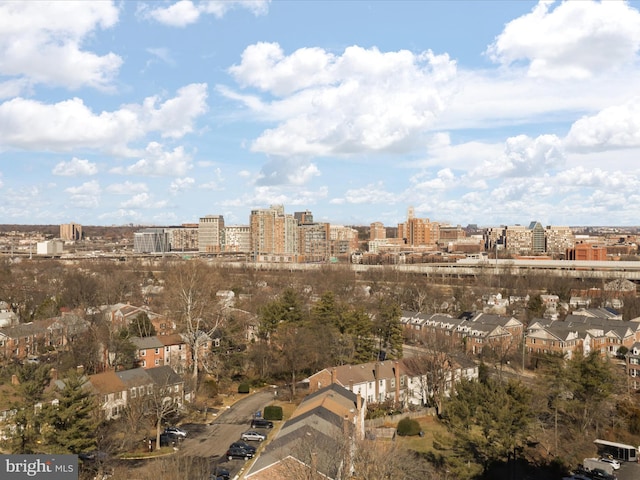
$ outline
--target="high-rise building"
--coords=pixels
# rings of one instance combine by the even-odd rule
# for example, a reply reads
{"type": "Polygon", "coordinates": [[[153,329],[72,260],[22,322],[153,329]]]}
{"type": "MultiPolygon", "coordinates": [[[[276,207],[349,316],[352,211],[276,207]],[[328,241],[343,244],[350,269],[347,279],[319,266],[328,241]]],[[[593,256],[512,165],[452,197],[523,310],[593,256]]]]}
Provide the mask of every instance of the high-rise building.
{"type": "Polygon", "coordinates": [[[303,211],[305,212],[294,212],[294,218],[297,220],[298,224],[310,224],[314,223],[313,217],[312,213],[308,210],[303,211]]]}
{"type": "Polygon", "coordinates": [[[166,230],[169,234],[169,240],[172,251],[198,251],[198,239],[199,231],[197,223],[186,223],[178,227],[167,228],[166,230]]]}
{"type": "Polygon", "coordinates": [[[222,215],[207,215],[200,218],[198,226],[198,249],[200,253],[221,253],[224,249],[225,242],[224,233],[224,219],[222,215]]]}
{"type": "Polygon", "coordinates": [[[331,255],[330,226],[328,223],[307,223],[298,225],[298,252],[300,256],[300,261],[307,262],[324,262],[328,261],[331,255]]]}
{"type": "Polygon", "coordinates": [[[386,228],[382,222],[375,222],[370,224],[370,233],[369,240],[377,240],[386,238],[386,228]]]}
{"type": "Polygon", "coordinates": [[[430,222],[429,218],[416,218],[413,207],[409,207],[407,221],[398,225],[397,238],[402,239],[407,246],[431,246],[436,244],[439,239],[439,224],[435,222],[430,222]]]}
{"type": "Polygon", "coordinates": [[[339,225],[330,225],[329,229],[330,233],[331,249],[331,256],[347,255],[359,250],[359,241],[358,232],[355,228],[339,225]]]}
{"type": "Polygon", "coordinates": [[[532,251],[532,230],[522,225],[516,225],[512,226],[506,226],[504,230],[505,249],[509,253],[519,255],[529,255],[532,251]]]}
{"type": "Polygon", "coordinates": [[[169,252],[170,248],[169,236],[169,232],[162,228],[148,228],[134,234],[134,253],[148,253],[155,254],[169,252]]]}
{"type": "Polygon", "coordinates": [[[545,228],[537,221],[532,221],[529,226],[529,230],[531,230],[531,252],[534,254],[542,254],[547,251],[546,244],[545,228]]]}
{"type": "Polygon", "coordinates": [[[251,251],[251,244],[250,225],[231,225],[229,226],[225,226],[225,252],[248,253],[251,251]]]}
{"type": "Polygon", "coordinates": [[[73,222],[68,224],[60,224],[60,239],[66,241],[78,241],[83,239],[82,231],[82,226],[73,222]]]}
{"type": "Polygon", "coordinates": [[[561,226],[547,226],[545,230],[547,249],[547,253],[555,256],[564,255],[568,249],[574,248],[575,242],[575,238],[573,233],[569,227],[561,226]]]}
{"type": "Polygon", "coordinates": [[[266,209],[256,209],[251,211],[250,220],[251,242],[251,252],[255,261],[262,261],[266,260],[288,262],[296,261],[298,250],[297,228],[298,223],[292,214],[285,214],[283,205],[276,205],[266,209]]]}

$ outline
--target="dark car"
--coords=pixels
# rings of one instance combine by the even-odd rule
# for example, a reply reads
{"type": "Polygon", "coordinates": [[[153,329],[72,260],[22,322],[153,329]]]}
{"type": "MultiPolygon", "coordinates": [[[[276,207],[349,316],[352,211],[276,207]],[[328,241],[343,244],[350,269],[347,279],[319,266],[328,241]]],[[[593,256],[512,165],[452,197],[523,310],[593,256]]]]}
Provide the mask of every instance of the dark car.
{"type": "Polygon", "coordinates": [[[225,468],[217,466],[214,471],[214,472],[211,473],[210,480],[229,480],[231,475],[229,470],[225,468]]]}
{"type": "Polygon", "coordinates": [[[249,444],[243,441],[236,441],[229,446],[229,448],[240,448],[252,454],[256,454],[256,447],[249,444]]]}
{"type": "Polygon", "coordinates": [[[250,452],[242,448],[238,447],[231,447],[226,451],[226,456],[229,460],[236,459],[243,459],[248,460],[253,457],[253,453],[250,452]]]}
{"type": "Polygon", "coordinates": [[[180,443],[183,437],[169,432],[165,432],[160,434],[160,447],[169,446],[175,446],[180,443]]]}
{"type": "Polygon", "coordinates": [[[270,421],[262,419],[253,419],[251,423],[251,428],[273,428],[273,423],[270,421]]]}

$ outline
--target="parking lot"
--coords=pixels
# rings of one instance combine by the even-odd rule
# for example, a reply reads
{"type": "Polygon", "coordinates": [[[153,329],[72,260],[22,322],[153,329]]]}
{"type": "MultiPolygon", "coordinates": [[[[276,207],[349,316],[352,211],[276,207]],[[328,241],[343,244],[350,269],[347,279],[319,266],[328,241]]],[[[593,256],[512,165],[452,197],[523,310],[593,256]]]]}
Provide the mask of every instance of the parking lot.
{"type": "Polygon", "coordinates": [[[621,467],[616,473],[618,480],[636,480],[640,479],[640,463],[625,462],[621,462],[621,467]]]}

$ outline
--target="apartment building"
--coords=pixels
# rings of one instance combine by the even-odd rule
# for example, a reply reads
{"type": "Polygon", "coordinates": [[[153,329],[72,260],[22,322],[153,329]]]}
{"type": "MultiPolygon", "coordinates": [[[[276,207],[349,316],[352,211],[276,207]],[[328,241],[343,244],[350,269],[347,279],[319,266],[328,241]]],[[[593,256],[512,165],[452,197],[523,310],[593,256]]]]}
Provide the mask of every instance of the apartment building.
{"type": "Polygon", "coordinates": [[[440,237],[439,230],[439,224],[431,221],[427,218],[416,218],[414,214],[414,210],[411,206],[408,211],[408,216],[407,221],[398,225],[397,238],[402,239],[407,246],[419,246],[436,245],[440,237]]]}
{"type": "Polygon", "coordinates": [[[298,245],[299,261],[306,262],[327,262],[331,254],[330,227],[328,223],[307,223],[298,225],[298,245]]]}
{"type": "Polygon", "coordinates": [[[169,235],[169,240],[172,251],[184,252],[197,251],[199,250],[199,246],[198,239],[199,231],[197,223],[185,223],[178,227],[173,227],[166,229],[169,235]]]}
{"type": "Polygon", "coordinates": [[[382,222],[375,222],[370,224],[370,231],[369,240],[373,240],[386,239],[386,228],[382,222]]]}
{"type": "Polygon", "coordinates": [[[224,219],[222,215],[207,215],[200,218],[198,226],[198,249],[200,253],[220,253],[224,251],[225,241],[225,230],[224,219]]]}
{"type": "Polygon", "coordinates": [[[336,257],[342,255],[348,255],[359,250],[359,244],[358,231],[354,228],[341,225],[335,225],[331,224],[329,228],[330,239],[331,243],[331,256],[336,257]]]}
{"type": "Polygon", "coordinates": [[[566,254],[567,249],[573,248],[575,244],[575,238],[573,233],[569,227],[565,226],[547,226],[545,230],[547,254],[551,255],[555,257],[562,256],[566,254]]]}
{"type": "Polygon", "coordinates": [[[68,224],[60,224],[60,239],[64,241],[78,241],[83,239],[82,226],[73,222],[68,224]]]}
{"type": "Polygon", "coordinates": [[[244,253],[249,253],[251,250],[251,234],[249,225],[230,225],[225,227],[225,252],[244,253]]]}
{"type": "Polygon", "coordinates": [[[285,214],[283,205],[276,205],[266,209],[256,209],[251,211],[250,220],[251,244],[251,253],[255,261],[290,262],[297,262],[298,250],[298,223],[292,214],[285,214]]]}

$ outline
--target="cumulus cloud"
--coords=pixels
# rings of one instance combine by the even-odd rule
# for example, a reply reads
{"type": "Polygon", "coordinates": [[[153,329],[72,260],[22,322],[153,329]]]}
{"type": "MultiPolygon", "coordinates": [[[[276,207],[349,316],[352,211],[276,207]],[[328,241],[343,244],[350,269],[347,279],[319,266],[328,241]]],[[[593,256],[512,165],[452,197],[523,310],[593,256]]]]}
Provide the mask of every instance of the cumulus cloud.
{"type": "Polygon", "coordinates": [[[252,145],[251,150],[284,157],[298,155],[316,156],[327,155],[348,155],[366,152],[404,152],[413,148],[445,106],[451,94],[451,84],[456,75],[456,64],[446,55],[436,55],[429,51],[417,54],[405,50],[385,53],[375,48],[367,49],[356,46],[349,47],[339,56],[318,48],[304,48],[286,56],[279,45],[274,43],[259,43],[245,48],[241,63],[230,68],[229,72],[242,87],[256,89],[264,93],[265,98],[257,101],[255,96],[244,97],[224,89],[218,89],[222,94],[239,101],[250,99],[244,105],[255,113],[279,123],[276,127],[265,131],[252,145]]]}
{"type": "Polygon", "coordinates": [[[302,185],[306,183],[313,177],[321,175],[316,165],[306,160],[302,160],[293,158],[271,158],[263,167],[256,180],[256,184],[263,186],[284,184],[295,185],[302,185]]]}
{"type": "Polygon", "coordinates": [[[541,135],[535,138],[524,135],[507,138],[502,155],[495,158],[489,158],[471,172],[470,177],[528,177],[532,175],[542,175],[548,170],[558,169],[565,163],[565,155],[561,139],[555,135],[541,135]]]}
{"type": "Polygon", "coordinates": [[[260,186],[255,188],[252,192],[243,194],[242,196],[237,198],[223,201],[221,205],[225,207],[246,207],[255,208],[255,205],[275,205],[279,204],[286,205],[311,205],[315,204],[320,200],[327,197],[328,193],[328,188],[324,186],[314,190],[307,189],[276,186],[260,186]]]}
{"type": "Polygon", "coordinates": [[[119,12],[113,2],[3,2],[0,7],[0,75],[24,81],[21,86],[40,84],[46,84],[75,89],[85,86],[101,89],[110,89],[122,63],[121,57],[112,52],[102,55],[81,49],[86,39],[98,29],[109,29],[117,23],[119,12]]]}
{"type": "Polygon", "coordinates": [[[640,97],[635,97],[627,103],[606,108],[595,115],[581,118],[573,124],[565,140],[567,148],[578,150],[598,150],[640,147],[640,97]]]}
{"type": "Polygon", "coordinates": [[[92,163],[85,159],[79,159],[74,157],[68,162],[62,161],[55,166],[52,172],[54,175],[65,176],[73,176],[94,175],[98,173],[98,169],[96,164],[92,163]]]}
{"type": "Polygon", "coordinates": [[[486,50],[492,60],[503,65],[517,65],[523,62],[530,76],[562,79],[590,77],[604,71],[622,67],[631,63],[640,47],[640,13],[625,2],[611,1],[594,2],[578,1],[565,1],[552,9],[550,1],[541,1],[530,13],[513,20],[507,24],[504,30],[486,50]]]}
{"type": "Polygon", "coordinates": [[[206,111],[206,84],[192,84],[180,89],[175,97],[163,101],[158,97],[148,97],[140,104],[131,104],[123,106],[118,110],[96,114],[79,98],[48,104],[24,98],[16,98],[0,104],[0,146],[31,150],[36,149],[58,151],[68,151],[80,148],[89,148],[111,153],[130,154],[128,143],[142,138],[149,133],[158,132],[164,137],[177,138],[191,132],[196,118],[206,111]]]}
{"type": "Polygon", "coordinates": [[[177,27],[185,27],[198,21],[202,15],[211,14],[217,18],[221,18],[230,10],[236,8],[240,8],[248,10],[256,16],[267,14],[268,8],[269,0],[221,0],[194,2],[190,0],[181,0],[167,7],[152,7],[145,5],[141,8],[141,13],[146,17],[168,26],[177,27]]]}
{"type": "Polygon", "coordinates": [[[390,205],[398,203],[400,200],[398,195],[392,192],[386,191],[381,181],[376,183],[369,184],[361,188],[351,189],[347,190],[342,198],[334,198],[331,203],[369,204],[385,204],[390,205]]]}
{"type": "Polygon", "coordinates": [[[101,188],[99,182],[94,180],[95,181],[86,182],[81,185],[73,187],[69,187],[65,189],[65,192],[69,194],[71,201],[75,207],[82,208],[94,208],[98,206],[100,202],[101,188]]]}
{"type": "Polygon", "coordinates": [[[156,142],[150,142],[145,151],[145,158],[140,159],[135,163],[127,167],[116,167],[111,169],[111,173],[131,175],[152,176],[184,176],[192,167],[191,157],[185,152],[183,147],[177,147],[170,151],[165,151],[162,145],[156,142]]]}
{"type": "Polygon", "coordinates": [[[190,190],[195,184],[195,179],[190,177],[185,177],[183,178],[178,178],[172,181],[170,185],[169,190],[170,194],[175,195],[182,191],[190,190]]]}
{"type": "Polygon", "coordinates": [[[147,192],[149,187],[144,183],[136,183],[128,181],[123,182],[125,183],[120,183],[108,185],[105,189],[107,193],[118,195],[129,195],[135,192],[147,192]]]}
{"type": "Polygon", "coordinates": [[[133,196],[129,199],[125,201],[121,202],[120,207],[124,209],[131,208],[163,208],[167,205],[167,201],[154,201],[153,196],[146,192],[142,192],[133,196]]]}

